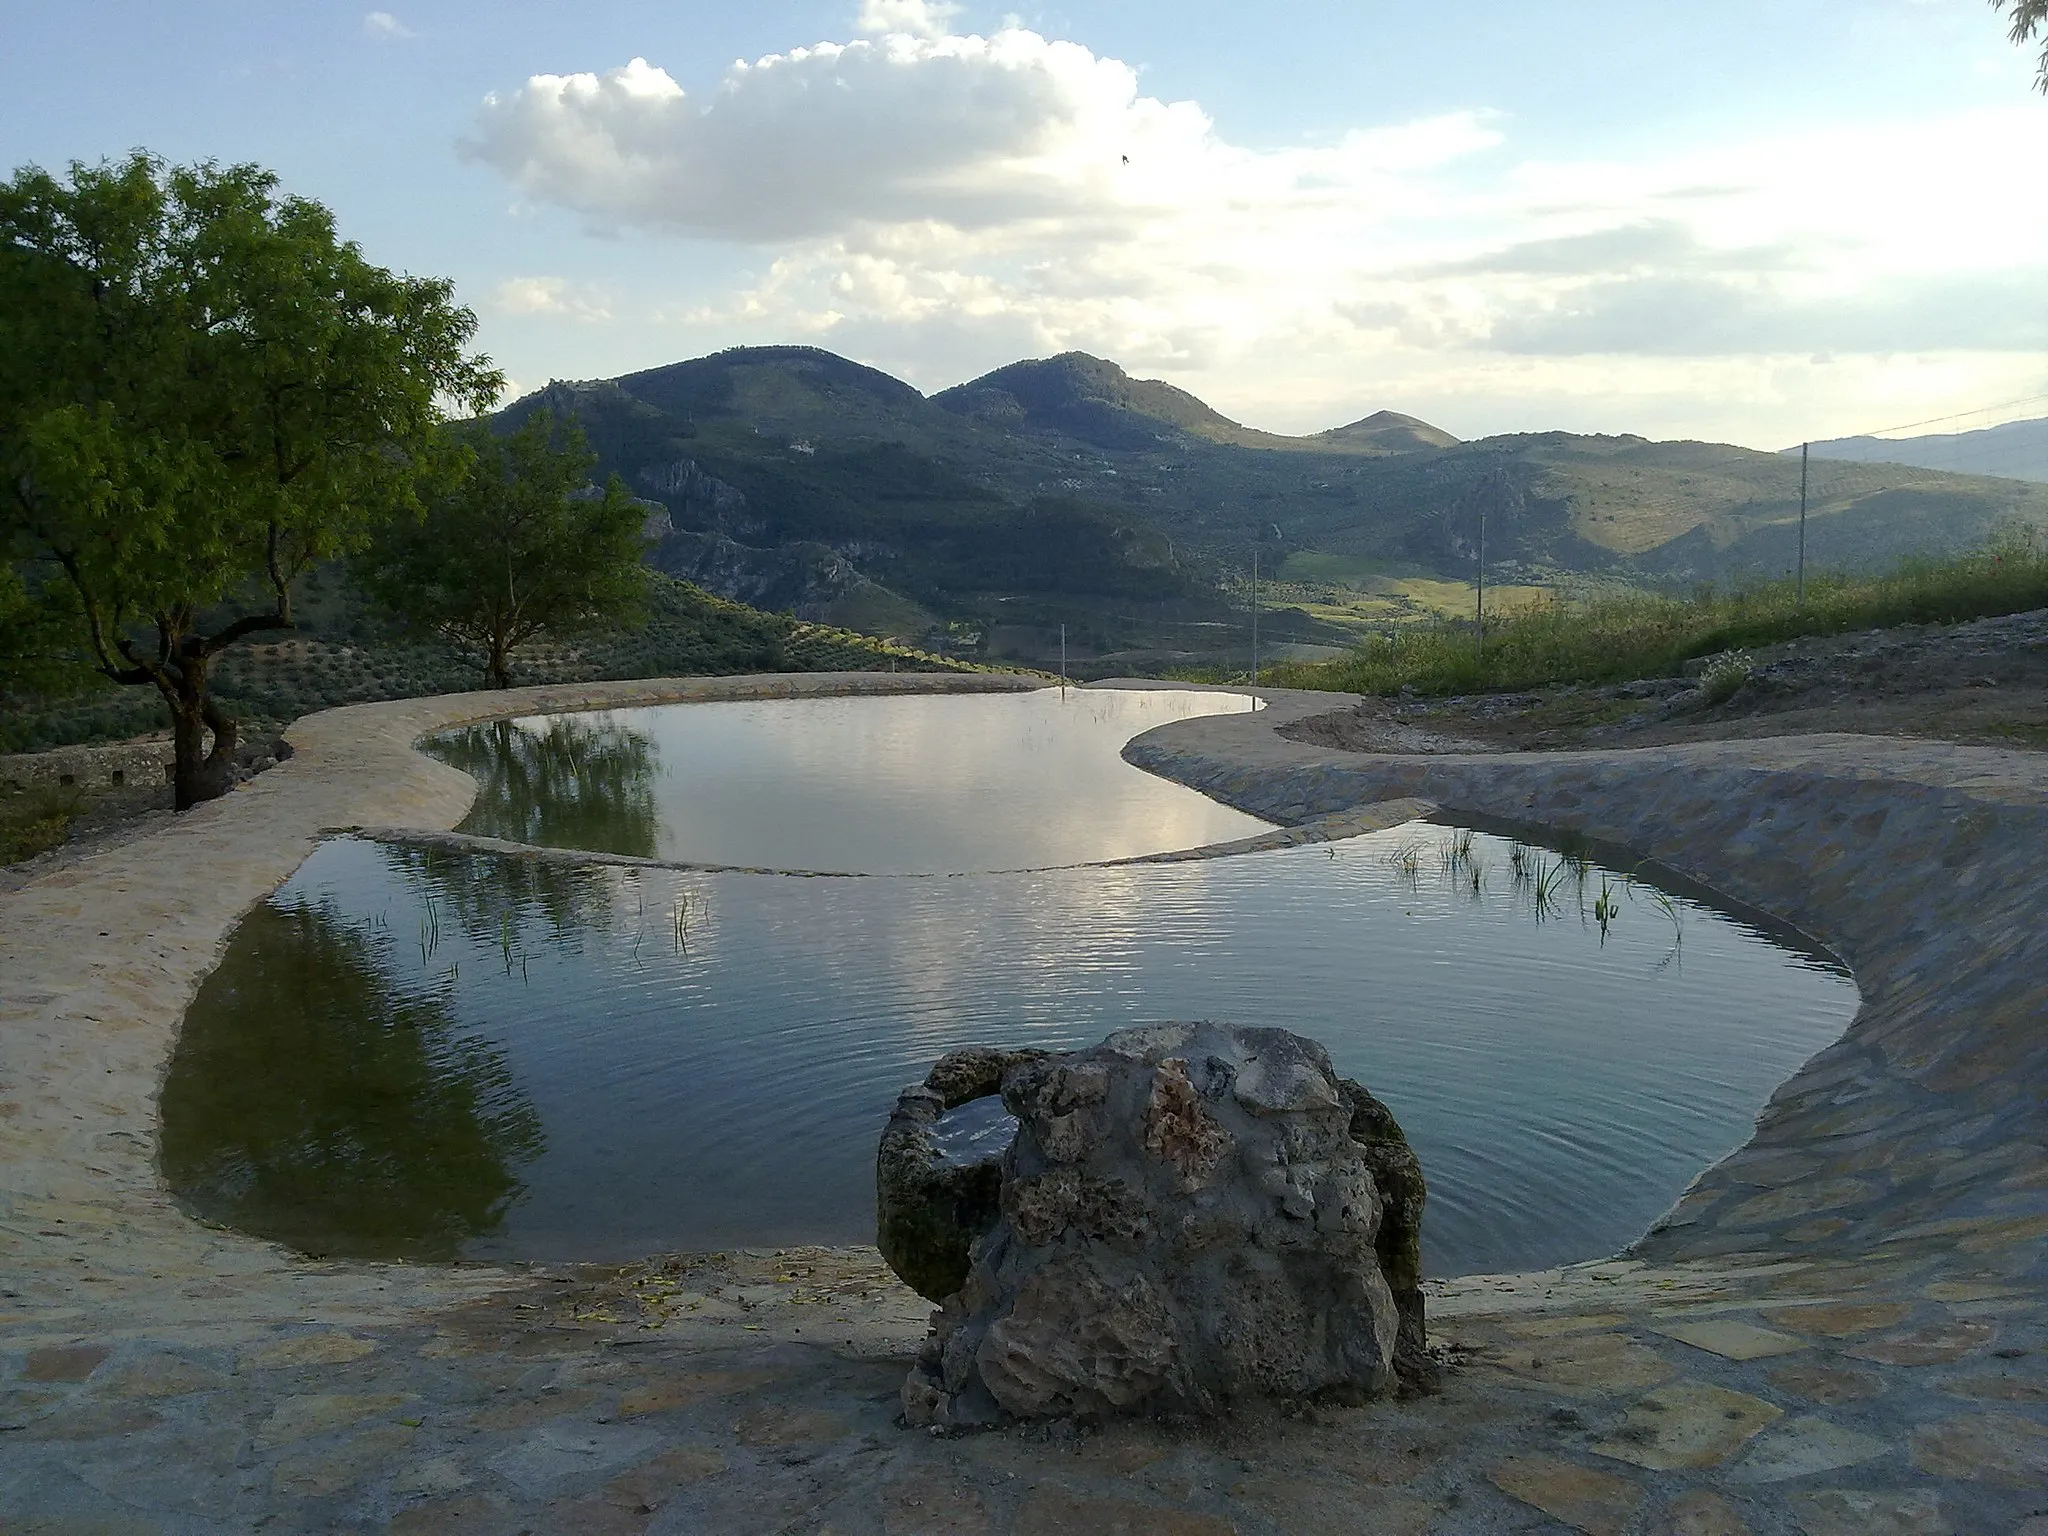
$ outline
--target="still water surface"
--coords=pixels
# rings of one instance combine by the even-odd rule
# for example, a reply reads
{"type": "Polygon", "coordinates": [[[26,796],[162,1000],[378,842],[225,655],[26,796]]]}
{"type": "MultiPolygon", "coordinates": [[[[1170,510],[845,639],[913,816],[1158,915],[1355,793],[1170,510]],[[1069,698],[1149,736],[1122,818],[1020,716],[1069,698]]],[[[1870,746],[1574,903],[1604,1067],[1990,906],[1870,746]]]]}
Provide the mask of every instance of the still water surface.
{"type": "MultiPolygon", "coordinates": [[[[1291,1028],[1323,1040],[1340,1068],[1390,1103],[1418,1149],[1431,1184],[1425,1255],[1432,1274],[1525,1268],[1606,1254],[1638,1235],[1700,1169],[1741,1142],[1772,1087],[1846,1027],[1857,997],[1847,978],[1727,917],[1592,868],[1557,879],[1545,911],[1506,841],[1481,834],[1458,865],[1452,829],[1413,826],[1342,843],[1190,863],[946,878],[829,879],[571,865],[353,840],[330,842],[241,927],[190,1012],[163,1095],[163,1159],[174,1188],[200,1213],[324,1254],[593,1259],[738,1244],[873,1241],[873,1147],[895,1093],[946,1049],[973,1042],[1077,1046],[1134,1022],[1204,1017],[1291,1028]],[[1604,935],[1591,914],[1604,888],[1620,909],[1604,935]]],[[[1537,849],[1521,859],[1540,874],[1556,857],[1537,849]]]]}
{"type": "Polygon", "coordinates": [[[1169,721],[1250,708],[1247,695],[1179,689],[1048,689],[1028,693],[713,702],[521,719],[445,733],[422,742],[423,749],[478,778],[480,798],[459,830],[526,843],[706,864],[875,874],[963,872],[1047,867],[1184,849],[1253,835],[1269,825],[1123,763],[1119,751],[1134,735],[1169,721]]]}

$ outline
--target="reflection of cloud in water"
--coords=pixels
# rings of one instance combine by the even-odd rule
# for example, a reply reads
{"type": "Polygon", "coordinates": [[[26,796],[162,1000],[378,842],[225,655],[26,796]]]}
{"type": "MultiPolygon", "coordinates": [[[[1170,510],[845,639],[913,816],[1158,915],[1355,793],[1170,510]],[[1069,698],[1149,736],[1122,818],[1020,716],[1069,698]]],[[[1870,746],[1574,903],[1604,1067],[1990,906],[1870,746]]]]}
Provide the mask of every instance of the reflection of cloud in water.
{"type": "MultiPolygon", "coordinates": [[[[990,943],[1001,945],[1018,963],[1009,967],[1003,1008],[1016,1022],[1014,1044],[1027,1044],[1038,1031],[1067,1029],[1075,1023],[1069,1004],[1077,988],[1085,988],[1098,1003],[1120,998],[1135,1018],[1146,1015],[1138,975],[1139,942],[1146,920],[1140,867],[1093,871],[1093,878],[1011,877],[1023,883],[1003,889],[982,881],[948,882],[958,918],[942,924],[910,925],[889,919],[875,922],[866,937],[871,948],[884,957],[898,994],[915,1009],[901,1021],[903,1034],[935,1057],[960,1043],[959,1000],[971,995],[988,969],[982,953],[990,943]],[[992,897],[1000,910],[1000,928],[990,925],[992,897]]],[[[1200,884],[1203,869],[1198,864],[1175,867],[1190,882],[1200,884]]],[[[877,882],[876,899],[887,900],[892,882],[877,882]]]]}
{"type": "MultiPolygon", "coordinates": [[[[1606,939],[1568,905],[1542,922],[1494,839],[1474,845],[1490,874],[1480,893],[1429,862],[1411,880],[1397,870],[1397,849],[1454,835],[1410,826],[1341,845],[1185,863],[983,877],[831,879],[601,867],[569,893],[526,879],[534,860],[467,856],[425,863],[400,850],[344,839],[319,850],[265,910],[324,904],[376,941],[377,998],[345,968],[315,967],[260,915],[238,930],[219,976],[245,979],[263,967],[292,986],[225,1019],[189,1018],[166,1104],[166,1142],[221,1117],[183,1090],[227,1081],[270,1116],[293,1072],[319,1073],[317,1085],[420,1079],[408,1039],[387,1040],[391,998],[432,998],[439,1022],[407,1034],[482,1045],[490,1054],[448,1056],[489,1114],[522,1093],[549,1135],[541,1156],[508,1148],[516,1205],[502,1176],[457,1212],[505,1222],[462,1243],[472,1256],[594,1258],[684,1247],[865,1239],[875,1137],[895,1092],[945,1050],[968,1043],[1070,1045],[1146,1019],[1207,1017],[1303,1029],[1396,1107],[1432,1174],[1431,1263],[1497,1269],[1605,1253],[1652,1218],[1703,1164],[1740,1137],[1768,1089],[1843,1026],[1856,989],[1682,898],[1684,964],[1668,963],[1676,921],[1633,906],[1606,939]],[[327,1065],[305,1050],[281,1072],[264,1059],[279,1023],[299,1034],[339,1016],[367,1025],[332,1045],[362,1058],[327,1065]],[[585,942],[533,944],[531,969],[504,964],[494,915],[515,907],[523,932],[545,940],[557,923],[584,924],[585,942]],[[425,895],[443,903],[445,934],[430,961],[413,941],[425,895]],[[692,918],[687,952],[676,950],[670,915],[686,895],[692,918]],[[211,1038],[229,1047],[201,1063],[191,1053],[211,1038]]],[[[432,1094],[423,1113],[371,1131],[426,1170],[464,1140],[432,1094]],[[404,1139],[437,1122],[436,1144],[414,1153],[404,1139]]]]}
{"type": "MultiPolygon", "coordinates": [[[[662,858],[766,867],[888,872],[981,870],[1085,862],[1196,846],[1252,834],[1265,824],[1122,762],[1119,751],[1128,739],[1165,721],[1245,709],[1243,695],[1176,690],[1043,690],[1029,694],[713,702],[583,715],[593,736],[646,742],[652,796],[645,823],[662,858]]],[[[618,819],[595,809],[555,813],[548,826],[607,828],[618,819]]],[[[517,723],[527,735],[558,729],[558,722],[540,718],[517,723]]],[[[555,834],[558,846],[612,846],[555,834]]],[[[481,806],[471,822],[510,822],[481,806]]],[[[602,781],[586,778],[587,792],[604,793],[602,781]]],[[[527,810],[527,822],[549,820],[527,810]]]]}
{"type": "MultiPolygon", "coordinates": [[[[1205,908],[1212,867],[1199,861],[1167,867],[1145,866],[934,882],[881,879],[861,883],[858,900],[836,914],[834,947],[857,947],[867,955],[865,990],[858,998],[836,989],[835,963],[828,953],[816,956],[815,994],[847,1019],[885,1033],[891,1044],[913,1042],[918,1053],[931,1059],[970,1040],[1011,1045],[1066,1043],[1077,1028],[1089,1034],[1162,1017],[1146,980],[1145,938],[1162,914],[1162,901],[1186,912],[1205,908]],[[991,946],[1003,951],[1001,999],[987,997],[991,946]],[[888,999],[888,1017],[864,1017],[868,997],[888,999]],[[946,915],[903,913],[901,906],[922,907],[932,895],[946,915]],[[875,988],[878,975],[889,977],[887,988],[875,988]]],[[[1230,941],[1196,926],[1186,944],[1191,964],[1230,941]]]]}

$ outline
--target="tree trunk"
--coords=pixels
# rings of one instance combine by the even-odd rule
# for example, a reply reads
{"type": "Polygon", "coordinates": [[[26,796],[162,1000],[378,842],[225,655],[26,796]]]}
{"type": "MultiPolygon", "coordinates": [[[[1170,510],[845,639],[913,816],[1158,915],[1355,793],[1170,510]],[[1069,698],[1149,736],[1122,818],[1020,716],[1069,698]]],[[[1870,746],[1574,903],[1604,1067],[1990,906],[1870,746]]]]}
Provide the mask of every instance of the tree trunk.
{"type": "Polygon", "coordinates": [[[509,656],[510,646],[494,635],[489,642],[487,670],[490,683],[493,687],[503,689],[512,686],[509,671],[509,656]]]}
{"type": "Polygon", "coordinates": [[[187,656],[170,679],[171,687],[158,683],[172,714],[174,750],[173,776],[176,812],[227,794],[235,785],[235,752],[238,734],[236,722],[221,711],[211,696],[205,658],[187,656]],[[205,749],[205,735],[210,728],[213,739],[210,751],[205,749]]]}

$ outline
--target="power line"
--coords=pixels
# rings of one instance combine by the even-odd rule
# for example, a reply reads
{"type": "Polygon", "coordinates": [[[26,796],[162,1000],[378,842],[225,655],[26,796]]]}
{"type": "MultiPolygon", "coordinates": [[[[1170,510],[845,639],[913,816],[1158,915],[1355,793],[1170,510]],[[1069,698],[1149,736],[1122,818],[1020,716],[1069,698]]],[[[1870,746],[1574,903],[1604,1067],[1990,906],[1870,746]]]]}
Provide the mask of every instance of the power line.
{"type": "MultiPolygon", "coordinates": [[[[1881,465],[1938,474],[1971,475],[2045,483],[2027,472],[2039,463],[2042,452],[2023,440],[2000,440],[1986,436],[2004,427],[2024,425],[2029,418],[1994,422],[1984,427],[1907,439],[1887,439],[1884,434],[1949,423],[2048,402],[2048,394],[2038,394],[1897,425],[1853,432],[1794,446],[1800,448],[1839,443],[1863,446],[1891,442],[1923,459],[1941,461],[1910,463],[1875,455],[1814,453],[1813,494],[1818,500],[1839,493],[1855,494],[1855,482],[1881,465]]],[[[1690,439],[1646,440],[1646,446],[1660,447],[1694,443],[1708,452],[1683,465],[1660,466],[1670,473],[1710,473],[1723,468],[1760,468],[1759,461],[1773,458],[1789,460],[1795,449],[1767,450],[1690,439]]]]}
{"type": "MultiPolygon", "coordinates": [[[[1848,436],[1883,438],[1887,433],[1911,430],[1918,427],[1935,425],[2028,405],[2048,403],[2048,393],[2031,396],[1955,413],[1889,427],[1873,429],[1848,436]]],[[[1990,426],[2003,425],[2008,423],[1994,423],[1990,426]]]]}
{"type": "Polygon", "coordinates": [[[1801,444],[1801,462],[1797,565],[1797,603],[1799,608],[1804,609],[1808,492],[1809,444],[1801,444]]]}

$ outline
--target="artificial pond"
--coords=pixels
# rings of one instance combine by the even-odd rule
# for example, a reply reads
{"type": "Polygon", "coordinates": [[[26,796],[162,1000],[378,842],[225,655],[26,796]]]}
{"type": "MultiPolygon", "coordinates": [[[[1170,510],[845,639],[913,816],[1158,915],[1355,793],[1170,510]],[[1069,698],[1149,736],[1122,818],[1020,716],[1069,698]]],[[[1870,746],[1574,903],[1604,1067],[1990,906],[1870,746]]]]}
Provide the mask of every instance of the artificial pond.
{"type": "MultiPolygon", "coordinates": [[[[969,1043],[1081,1045],[1129,1023],[1193,1016],[1288,1027],[1318,1038],[1401,1117],[1432,1181],[1425,1259],[1439,1273],[1523,1269],[1611,1252],[1641,1232],[1698,1171],[1746,1139],[1754,1114],[1775,1085],[1845,1027],[1857,1001],[1850,981],[1823,960],[1699,902],[1503,837],[1420,824],[1332,844],[1177,863],[939,877],[832,878],[607,865],[341,838],[322,847],[236,934],[194,1003],[163,1094],[164,1164],[174,1187],[199,1212],[313,1252],[362,1257],[624,1258],[652,1251],[795,1242],[871,1242],[873,1144],[897,1090],[946,1048],[969,1043]]],[[[617,713],[519,728],[566,756],[607,765],[556,775],[556,792],[527,798],[556,840],[637,853],[666,824],[647,814],[667,740],[617,713]],[[630,823],[638,847],[602,842],[630,823]]],[[[1093,733],[1090,748],[1067,741],[1045,754],[1088,760],[1112,781],[1118,772],[1183,797],[1116,760],[1129,717],[1107,723],[1049,712],[1043,695],[982,696],[993,753],[1008,748],[1031,700],[1035,731],[1093,733]]],[[[1019,823],[998,798],[956,797],[963,845],[926,831],[913,860],[934,867],[1009,863],[1019,823]]],[[[859,813],[794,799],[753,821],[782,835],[859,813]]],[[[1098,819],[1091,837],[1157,840],[1158,824],[1098,819]]],[[[948,713],[945,736],[958,761],[977,732],[973,711],[948,713]]],[[[748,705],[677,706],[663,724],[748,705]]],[[[819,730],[791,704],[782,730],[819,730]]]]}
{"type": "Polygon", "coordinates": [[[508,720],[431,737],[422,749],[478,778],[480,797],[459,831],[523,843],[714,865],[867,874],[960,873],[1097,862],[1219,843],[1269,830],[1268,824],[1123,763],[1119,751],[1134,735],[1171,721],[1248,709],[1248,695],[1191,689],[1051,688],[1025,693],[760,700],[665,706],[508,720]]]}

